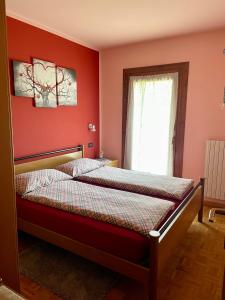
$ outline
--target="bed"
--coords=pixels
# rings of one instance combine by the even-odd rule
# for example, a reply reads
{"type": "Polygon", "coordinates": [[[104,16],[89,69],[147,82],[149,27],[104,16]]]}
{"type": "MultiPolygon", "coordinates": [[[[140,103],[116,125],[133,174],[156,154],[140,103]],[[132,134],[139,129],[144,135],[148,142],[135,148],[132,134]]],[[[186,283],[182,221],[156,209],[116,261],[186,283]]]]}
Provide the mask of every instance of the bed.
{"type": "Polygon", "coordinates": [[[140,194],[147,195],[170,200],[182,201],[189,192],[190,192],[194,185],[194,181],[190,179],[161,175],[157,175],[149,173],[106,166],[102,166],[101,162],[87,158],[83,158],[59,165],[56,169],[65,173],[71,176],[76,180],[96,185],[127,191],[140,194]]]}
{"type": "MultiPolygon", "coordinates": [[[[139,262],[146,257],[148,237],[150,230],[157,229],[166,219],[169,214],[171,214],[175,207],[174,202],[146,196],[142,195],[138,195],[123,191],[95,186],[88,184],[67,179],[54,182],[47,185],[38,186],[35,190],[32,183],[32,191],[27,192],[21,196],[17,195],[17,200],[18,216],[26,220],[42,226],[53,231],[108,252],[119,257],[125,258],[130,261],[139,262]]],[[[16,182],[18,192],[18,181],[26,176],[33,177],[36,173],[30,172],[26,174],[17,175],[16,182]]],[[[60,172],[49,169],[47,179],[51,176],[52,172],[60,172]]],[[[43,172],[40,176],[43,185],[43,172]]]]}
{"type": "MultiPolygon", "coordinates": [[[[68,217],[68,213],[52,207],[43,208],[43,205],[30,202],[17,197],[18,220],[18,229],[24,231],[93,261],[129,277],[141,282],[146,288],[148,299],[157,300],[157,282],[176,246],[183,237],[187,229],[197,214],[199,222],[202,222],[202,215],[204,188],[204,179],[201,180],[172,211],[166,217],[163,221],[155,230],[150,230],[148,238],[142,236],[136,232],[123,228],[116,227],[111,224],[104,224],[100,221],[85,217],[79,216],[72,216],[68,217]],[[75,234],[71,230],[71,226],[79,226],[82,230],[75,234]],[[61,221],[57,224],[65,224],[56,228],[51,221],[56,219],[61,221]],[[147,265],[142,263],[146,257],[148,261],[147,265]],[[93,235],[92,243],[88,242],[93,235]],[[43,217],[40,221],[40,212],[43,217]]],[[[15,170],[16,174],[47,168],[53,168],[64,163],[84,156],[82,145],[73,148],[44,153],[16,159],[17,162],[44,156],[54,155],[54,156],[16,165],[15,170]]]]}

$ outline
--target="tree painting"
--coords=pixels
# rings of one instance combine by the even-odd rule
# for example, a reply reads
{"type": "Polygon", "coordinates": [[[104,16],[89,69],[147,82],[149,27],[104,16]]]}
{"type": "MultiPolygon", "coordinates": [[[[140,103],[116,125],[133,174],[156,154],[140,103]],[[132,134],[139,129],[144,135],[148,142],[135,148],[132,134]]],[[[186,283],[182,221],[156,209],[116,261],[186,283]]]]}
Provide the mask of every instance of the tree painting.
{"type": "Polygon", "coordinates": [[[49,62],[33,58],[33,68],[34,74],[33,79],[34,93],[35,103],[36,107],[52,107],[52,108],[57,106],[56,83],[56,67],[54,63],[49,62]]]}
{"type": "Polygon", "coordinates": [[[30,64],[17,61],[13,61],[14,81],[14,85],[15,95],[17,96],[30,97],[34,97],[33,80],[33,66],[30,64]]]}
{"type": "Polygon", "coordinates": [[[14,79],[15,95],[17,96],[34,97],[36,107],[50,107],[52,108],[57,107],[57,98],[58,100],[58,105],[73,106],[77,105],[77,89],[76,72],[71,69],[60,67],[56,67],[54,63],[49,62],[34,58],[33,60],[33,64],[25,63],[17,61],[13,61],[14,79]]]}
{"type": "Polygon", "coordinates": [[[58,105],[73,106],[77,105],[77,89],[76,74],[74,70],[66,68],[58,67],[57,68],[57,87],[58,105]]]}

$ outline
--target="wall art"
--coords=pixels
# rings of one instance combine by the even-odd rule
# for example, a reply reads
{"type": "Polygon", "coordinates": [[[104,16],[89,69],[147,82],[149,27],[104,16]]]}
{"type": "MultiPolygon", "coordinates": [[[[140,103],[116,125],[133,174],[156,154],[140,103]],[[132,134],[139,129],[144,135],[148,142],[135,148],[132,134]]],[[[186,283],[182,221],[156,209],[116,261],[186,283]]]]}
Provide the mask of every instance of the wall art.
{"type": "Polygon", "coordinates": [[[66,68],[61,67],[57,67],[57,91],[58,105],[73,106],[77,105],[77,89],[76,74],[74,70],[66,68]]]}
{"type": "Polygon", "coordinates": [[[36,107],[49,107],[53,108],[57,106],[56,83],[56,67],[54,63],[49,62],[34,58],[33,61],[33,79],[34,93],[35,103],[36,107]]]}
{"type": "Polygon", "coordinates": [[[77,106],[77,85],[76,72],[72,69],[61,67],[56,67],[55,63],[50,62],[35,58],[33,58],[33,64],[26,63],[18,61],[13,61],[14,83],[15,96],[34,97],[36,107],[41,107],[54,108],[58,106],[77,106]]]}
{"type": "Polygon", "coordinates": [[[15,96],[32,97],[34,97],[33,80],[33,68],[32,64],[22,62],[18,61],[13,61],[14,82],[14,86],[15,96]]]}

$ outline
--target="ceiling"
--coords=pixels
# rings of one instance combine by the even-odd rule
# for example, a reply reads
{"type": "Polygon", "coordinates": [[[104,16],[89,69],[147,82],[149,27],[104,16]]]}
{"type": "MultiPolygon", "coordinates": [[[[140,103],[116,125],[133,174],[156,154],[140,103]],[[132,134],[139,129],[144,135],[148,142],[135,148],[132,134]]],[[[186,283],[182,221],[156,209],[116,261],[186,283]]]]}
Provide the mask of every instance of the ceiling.
{"type": "Polygon", "coordinates": [[[225,0],[63,0],[6,0],[7,15],[11,16],[61,36],[94,49],[98,49],[113,47],[120,45],[190,33],[225,27],[225,0]]]}

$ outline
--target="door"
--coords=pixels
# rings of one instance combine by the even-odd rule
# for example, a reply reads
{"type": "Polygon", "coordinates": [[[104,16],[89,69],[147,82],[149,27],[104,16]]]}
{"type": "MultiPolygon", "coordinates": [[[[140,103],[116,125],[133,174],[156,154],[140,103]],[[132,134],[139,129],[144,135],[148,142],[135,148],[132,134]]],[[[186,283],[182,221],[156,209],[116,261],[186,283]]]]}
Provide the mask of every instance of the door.
{"type": "Polygon", "coordinates": [[[0,248],[0,276],[5,284],[17,291],[19,291],[18,255],[17,242],[17,237],[16,214],[15,201],[13,153],[12,140],[11,117],[11,109],[9,91],[8,68],[7,43],[6,40],[6,26],[5,5],[5,1],[0,0],[0,167],[0,189],[1,193],[0,200],[0,239],[1,243],[0,248]]]}
{"type": "Polygon", "coordinates": [[[124,167],[129,169],[150,172],[154,174],[182,176],[182,164],[184,135],[185,113],[186,103],[188,63],[129,69],[124,70],[124,98],[123,137],[123,147],[124,167]]]}

